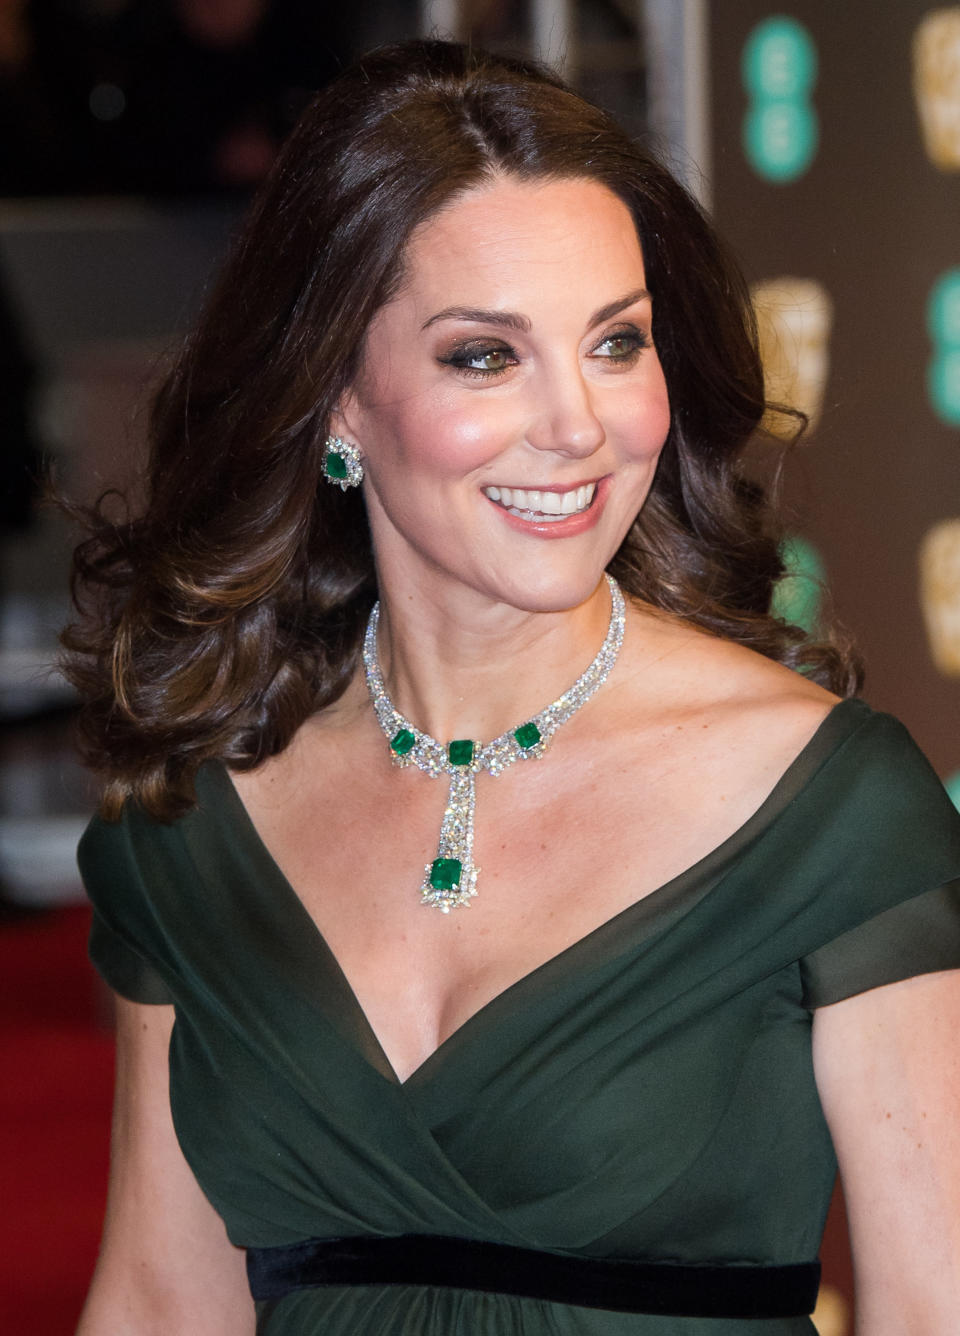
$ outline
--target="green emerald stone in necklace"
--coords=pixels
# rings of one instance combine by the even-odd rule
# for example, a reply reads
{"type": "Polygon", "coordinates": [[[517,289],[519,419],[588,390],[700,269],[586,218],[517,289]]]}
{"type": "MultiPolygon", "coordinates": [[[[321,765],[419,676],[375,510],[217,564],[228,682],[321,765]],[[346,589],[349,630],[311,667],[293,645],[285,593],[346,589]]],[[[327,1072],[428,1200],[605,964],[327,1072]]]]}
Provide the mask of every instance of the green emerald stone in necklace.
{"type": "Polygon", "coordinates": [[[410,752],[416,742],[416,737],[414,732],[407,728],[401,728],[396,733],[391,740],[390,744],[392,751],[398,755],[403,756],[410,752]]]}
{"type": "Polygon", "coordinates": [[[460,885],[462,866],[459,860],[451,858],[438,858],[431,864],[429,876],[431,888],[441,891],[448,891],[455,890],[460,885]]]}
{"type": "Polygon", "coordinates": [[[526,750],[536,746],[541,740],[541,734],[535,723],[531,721],[524,724],[514,731],[513,735],[518,744],[526,750]]]}
{"type": "Polygon", "coordinates": [[[393,761],[399,766],[415,765],[431,777],[448,776],[449,792],[434,860],[425,866],[420,891],[422,903],[439,909],[445,914],[475,898],[479,870],[473,860],[476,777],[482,770],[494,778],[516,762],[536,760],[543,753],[553,734],[578,711],[604,682],[615,664],[622,644],[625,625],[625,604],[617,582],[606,576],[611,599],[611,616],[606,636],[596,657],[571,687],[532,718],[485,744],[466,739],[454,739],[446,745],[422,732],[395,709],[386,691],[377,657],[378,602],[373,606],[365,633],[363,651],[365,675],[377,720],[389,743],[393,761]]]}
{"type": "Polygon", "coordinates": [[[452,766],[468,766],[472,762],[474,753],[474,741],[461,739],[450,742],[448,748],[448,757],[452,766]]]}

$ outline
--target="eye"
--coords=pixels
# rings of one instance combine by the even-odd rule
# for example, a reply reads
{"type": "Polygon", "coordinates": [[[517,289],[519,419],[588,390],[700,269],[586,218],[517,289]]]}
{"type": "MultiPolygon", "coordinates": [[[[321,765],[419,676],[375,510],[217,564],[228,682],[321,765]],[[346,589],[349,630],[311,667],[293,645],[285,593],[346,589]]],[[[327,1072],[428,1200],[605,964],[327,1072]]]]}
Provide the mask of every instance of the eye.
{"type": "Polygon", "coordinates": [[[499,375],[518,363],[518,359],[514,351],[507,345],[499,342],[475,341],[457,345],[446,353],[439,355],[437,360],[442,364],[451,366],[460,373],[473,378],[491,378],[499,375]]]}
{"type": "Polygon", "coordinates": [[[607,334],[602,341],[594,347],[591,356],[604,358],[614,363],[630,365],[636,361],[642,351],[650,346],[649,336],[638,329],[630,328],[607,334]]]}

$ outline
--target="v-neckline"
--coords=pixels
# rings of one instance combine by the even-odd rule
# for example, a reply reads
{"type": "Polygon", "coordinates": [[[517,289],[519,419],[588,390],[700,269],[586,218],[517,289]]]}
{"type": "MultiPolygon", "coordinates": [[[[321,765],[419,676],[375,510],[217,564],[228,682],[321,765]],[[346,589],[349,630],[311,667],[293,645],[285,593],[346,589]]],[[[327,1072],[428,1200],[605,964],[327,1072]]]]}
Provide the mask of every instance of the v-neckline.
{"type": "Polygon", "coordinates": [[[723,868],[752,843],[767,833],[781,814],[855,730],[845,722],[849,713],[871,712],[862,700],[850,697],[834,705],[755,810],[737,829],[688,867],[606,919],[544,961],[523,973],[469,1015],[403,1080],[399,1077],[367,1016],[359,996],[312,915],[266,845],[223,763],[205,765],[204,778],[211,780],[224,803],[223,815],[232,845],[243,847],[302,925],[306,940],[335,973],[339,993],[351,1006],[377,1060],[362,1052],[361,1056],[383,1077],[402,1090],[421,1084],[455,1044],[461,1043],[473,1029],[492,1019],[519,994],[563,971],[571,962],[602,940],[610,939],[617,947],[605,961],[634,948],[638,941],[634,926],[640,925],[644,939],[656,930],[659,919],[668,922],[698,901],[701,894],[709,894],[723,868]]]}

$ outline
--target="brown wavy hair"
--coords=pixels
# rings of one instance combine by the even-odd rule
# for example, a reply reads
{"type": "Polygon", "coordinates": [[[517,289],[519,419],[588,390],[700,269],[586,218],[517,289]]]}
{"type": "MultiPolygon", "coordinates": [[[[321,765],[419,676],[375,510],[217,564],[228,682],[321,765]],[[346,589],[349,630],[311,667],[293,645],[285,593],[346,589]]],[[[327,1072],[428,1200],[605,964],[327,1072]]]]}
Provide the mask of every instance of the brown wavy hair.
{"type": "Polygon", "coordinates": [[[649,497],[610,566],[629,594],[806,672],[842,694],[856,688],[856,668],[848,653],[770,615],[771,590],[783,572],[778,539],[761,489],[743,478],[738,460],[765,412],[763,381],[750,299],[742,277],[697,204],[657,160],[640,149],[612,120],[541,67],[438,41],[412,41],[374,51],[321,92],[304,114],[264,185],[199,322],[152,405],[146,506],[134,519],[111,520],[102,505],[86,517],[91,530],[75,555],[74,593],[81,618],[65,632],[66,671],[85,699],[78,732],[85,759],[105,780],[102,811],[114,817],[130,795],[160,819],[171,819],[192,805],[197,766],[214,756],[245,770],[283,749],[307,716],[337,700],[356,669],[364,624],[377,589],[362,495],[331,488],[322,481],[323,445],[330,413],[357,373],[370,320],[401,284],[405,248],[412,231],[456,195],[502,172],[529,179],[580,177],[603,183],[626,204],[635,220],[654,303],[654,333],[669,392],[673,420],[649,497]]]}

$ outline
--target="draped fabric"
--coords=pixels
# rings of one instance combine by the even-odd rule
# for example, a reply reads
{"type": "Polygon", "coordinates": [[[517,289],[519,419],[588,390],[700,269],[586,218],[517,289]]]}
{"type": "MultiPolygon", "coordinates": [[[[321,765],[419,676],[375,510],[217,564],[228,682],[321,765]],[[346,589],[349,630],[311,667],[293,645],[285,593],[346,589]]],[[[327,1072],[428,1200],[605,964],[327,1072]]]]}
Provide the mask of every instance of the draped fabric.
{"type": "MultiPolygon", "coordinates": [[[[960,966],[960,817],[901,724],[853,699],[836,706],[754,816],[708,856],[511,986],[466,1022],[406,1081],[399,1082],[331,952],[257,835],[225,770],[210,764],[200,773],[198,807],[166,827],[131,807],[117,825],[94,820],[81,845],[80,865],[96,912],[90,954],[108,982],[127,997],[176,1005],[170,1063],[172,1116],[184,1154],[236,1245],[266,1247],[326,1236],[439,1234],[579,1255],[718,1265],[802,1263],[815,1259],[836,1165],[812,1075],[811,1009],[914,973],[960,966]]],[[[808,1318],[742,1320],[638,1316],[467,1290],[408,1286],[307,1289],[257,1306],[262,1336],[509,1336],[513,1333],[608,1336],[811,1336],[808,1318]]]]}

